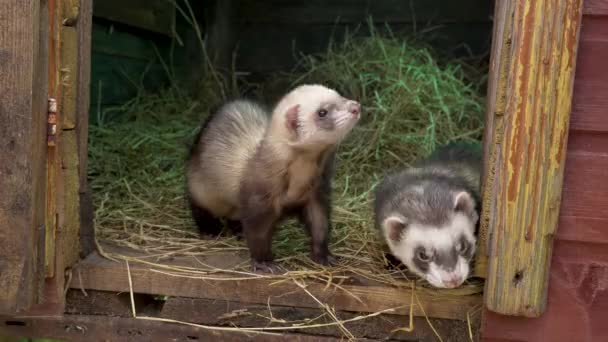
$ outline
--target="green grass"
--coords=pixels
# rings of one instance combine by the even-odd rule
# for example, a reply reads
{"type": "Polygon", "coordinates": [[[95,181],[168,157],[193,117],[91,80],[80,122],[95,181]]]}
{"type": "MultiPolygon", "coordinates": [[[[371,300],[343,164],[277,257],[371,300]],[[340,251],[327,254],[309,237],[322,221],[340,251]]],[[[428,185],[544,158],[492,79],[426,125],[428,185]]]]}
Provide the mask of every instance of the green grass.
{"type": "MultiPolygon", "coordinates": [[[[268,92],[309,82],[320,83],[333,87],[346,96],[361,101],[363,108],[363,118],[339,149],[337,171],[334,181],[333,236],[331,250],[341,258],[343,267],[359,267],[362,272],[376,279],[387,281],[382,247],[372,223],[371,191],[385,172],[407,166],[414,160],[431,152],[436,146],[454,140],[481,140],[483,122],[484,100],[482,93],[484,78],[475,68],[458,61],[443,61],[427,48],[410,40],[380,35],[372,29],[368,38],[348,37],[342,44],[333,44],[326,53],[318,56],[303,56],[296,72],[280,75],[261,87],[268,92]]],[[[216,79],[205,79],[203,91],[193,98],[175,86],[159,94],[143,94],[115,110],[120,114],[98,113],[98,124],[90,126],[89,175],[96,208],[96,228],[100,239],[166,256],[172,254],[200,255],[213,252],[211,247],[221,246],[244,250],[244,243],[230,236],[220,241],[208,242],[198,240],[184,198],[184,162],[191,142],[200,122],[221,99],[216,79]]],[[[288,221],[279,232],[274,245],[275,254],[291,268],[299,268],[308,255],[308,240],[300,226],[288,221]]],[[[307,267],[317,267],[307,262],[307,267]]]]}

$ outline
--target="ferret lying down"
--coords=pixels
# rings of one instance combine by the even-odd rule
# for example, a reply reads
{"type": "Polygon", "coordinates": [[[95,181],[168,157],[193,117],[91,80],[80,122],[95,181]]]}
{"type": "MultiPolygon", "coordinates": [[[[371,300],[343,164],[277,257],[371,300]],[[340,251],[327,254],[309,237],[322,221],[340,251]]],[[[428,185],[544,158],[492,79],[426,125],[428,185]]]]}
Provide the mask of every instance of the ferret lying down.
{"type": "Polygon", "coordinates": [[[413,167],[388,176],[375,188],[375,221],[389,247],[391,253],[414,273],[425,279],[433,286],[443,288],[454,288],[459,286],[468,278],[471,261],[476,251],[476,231],[479,215],[478,205],[480,189],[481,150],[469,144],[457,143],[438,148],[429,158],[417,162],[413,167]]]}
{"type": "Polygon", "coordinates": [[[331,196],[331,181],[335,148],[359,121],[361,108],[358,102],[344,98],[334,90],[318,85],[302,85],[292,90],[279,101],[270,114],[257,103],[246,100],[238,100],[226,103],[203,124],[192,150],[187,166],[187,187],[192,213],[195,221],[203,233],[216,234],[221,231],[220,217],[228,219],[231,226],[240,221],[253,261],[254,270],[273,272],[271,244],[275,226],[283,217],[296,215],[304,225],[311,236],[312,260],[321,264],[328,264],[330,259],[328,245],[330,230],[331,196]]]}

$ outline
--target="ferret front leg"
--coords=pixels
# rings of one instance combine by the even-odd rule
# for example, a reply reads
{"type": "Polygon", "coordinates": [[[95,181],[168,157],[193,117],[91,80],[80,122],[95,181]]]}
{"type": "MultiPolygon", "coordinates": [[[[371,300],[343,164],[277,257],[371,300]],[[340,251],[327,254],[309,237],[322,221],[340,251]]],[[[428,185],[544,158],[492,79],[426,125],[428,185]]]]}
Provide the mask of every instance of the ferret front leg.
{"type": "Polygon", "coordinates": [[[252,260],[252,267],[254,272],[276,273],[281,269],[274,262],[272,251],[272,240],[274,227],[279,217],[271,210],[266,210],[262,209],[254,212],[246,213],[242,221],[243,231],[250,253],[252,260]]]}
{"type": "Polygon", "coordinates": [[[311,237],[311,259],[315,262],[324,265],[330,265],[335,263],[335,259],[329,251],[328,244],[331,227],[329,212],[329,206],[327,202],[325,202],[321,196],[315,196],[307,202],[302,211],[301,220],[305,226],[311,237]]]}

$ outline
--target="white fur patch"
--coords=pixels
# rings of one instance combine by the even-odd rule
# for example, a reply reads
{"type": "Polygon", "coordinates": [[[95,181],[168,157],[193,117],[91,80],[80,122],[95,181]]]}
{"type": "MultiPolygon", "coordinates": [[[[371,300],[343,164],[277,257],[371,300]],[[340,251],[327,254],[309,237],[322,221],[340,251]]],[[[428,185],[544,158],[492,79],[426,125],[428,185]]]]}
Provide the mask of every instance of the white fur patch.
{"type": "Polygon", "coordinates": [[[476,246],[476,239],[474,235],[475,225],[467,216],[457,212],[446,226],[440,227],[424,226],[414,223],[409,224],[402,234],[398,241],[388,239],[388,227],[383,226],[384,235],[393,255],[406,265],[412,272],[425,279],[434,286],[439,287],[455,287],[460,285],[467,277],[469,273],[469,265],[467,260],[463,257],[459,256],[456,266],[453,271],[447,272],[434,262],[430,262],[428,271],[424,272],[418,268],[414,262],[415,254],[414,256],[415,249],[419,246],[424,246],[428,254],[432,254],[432,251],[443,250],[450,250],[458,243],[461,236],[464,236],[469,242],[474,253],[476,246]]]}

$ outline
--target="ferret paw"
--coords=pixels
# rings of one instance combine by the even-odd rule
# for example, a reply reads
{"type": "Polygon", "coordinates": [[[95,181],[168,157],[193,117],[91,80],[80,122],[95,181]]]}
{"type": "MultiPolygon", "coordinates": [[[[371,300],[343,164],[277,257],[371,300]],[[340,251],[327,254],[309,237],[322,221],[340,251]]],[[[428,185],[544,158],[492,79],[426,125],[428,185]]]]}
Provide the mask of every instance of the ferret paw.
{"type": "Polygon", "coordinates": [[[312,260],[316,263],[326,266],[336,266],[338,263],[338,258],[330,254],[326,254],[324,255],[312,255],[312,260]]]}
{"type": "Polygon", "coordinates": [[[266,273],[277,274],[284,273],[285,271],[282,267],[278,265],[273,262],[267,262],[269,261],[264,262],[252,261],[252,271],[255,273],[266,273]]]}

